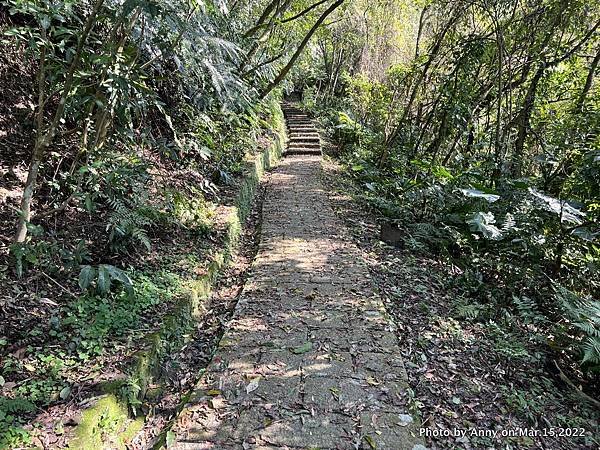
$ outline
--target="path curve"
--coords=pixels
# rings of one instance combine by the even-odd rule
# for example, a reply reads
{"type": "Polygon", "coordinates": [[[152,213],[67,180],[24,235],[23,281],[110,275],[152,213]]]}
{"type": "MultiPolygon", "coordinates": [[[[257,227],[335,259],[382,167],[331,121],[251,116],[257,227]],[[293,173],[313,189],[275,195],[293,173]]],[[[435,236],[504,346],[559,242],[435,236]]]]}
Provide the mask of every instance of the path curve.
{"type": "Polygon", "coordinates": [[[368,269],[340,220],[336,217],[321,183],[320,143],[314,139],[312,122],[298,110],[288,108],[286,114],[290,131],[289,154],[271,176],[263,208],[263,224],[259,251],[231,322],[213,360],[174,427],[175,442],[170,449],[382,449],[407,450],[422,448],[407,410],[404,371],[397,340],[384,316],[383,306],[370,281],[368,269]],[[295,139],[308,134],[312,140],[295,139]]]}

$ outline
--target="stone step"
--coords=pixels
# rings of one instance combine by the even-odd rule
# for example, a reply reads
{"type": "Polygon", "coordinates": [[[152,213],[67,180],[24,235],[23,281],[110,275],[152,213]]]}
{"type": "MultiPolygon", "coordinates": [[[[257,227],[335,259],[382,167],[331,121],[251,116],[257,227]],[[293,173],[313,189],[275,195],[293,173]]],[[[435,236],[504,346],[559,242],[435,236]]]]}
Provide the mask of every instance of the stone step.
{"type": "Polygon", "coordinates": [[[320,141],[316,140],[309,141],[305,140],[297,140],[295,141],[289,141],[288,143],[288,147],[301,146],[311,146],[320,147],[320,141]]]}
{"type": "Polygon", "coordinates": [[[321,150],[321,146],[319,145],[299,145],[297,146],[292,146],[288,147],[286,151],[290,152],[291,151],[316,151],[320,152],[321,150]]]}
{"type": "Polygon", "coordinates": [[[284,156],[291,155],[321,155],[322,153],[320,149],[289,149],[284,152],[284,156]]]}
{"type": "Polygon", "coordinates": [[[295,133],[317,133],[317,129],[313,127],[292,127],[288,129],[290,130],[288,131],[295,133]]]}
{"type": "Polygon", "coordinates": [[[284,114],[288,128],[289,136],[288,148],[284,151],[284,155],[321,155],[320,135],[311,118],[304,112],[296,107],[284,108],[284,114]]]}
{"type": "Polygon", "coordinates": [[[319,134],[315,132],[316,133],[290,133],[290,139],[293,140],[297,140],[304,139],[313,140],[315,139],[320,140],[320,136],[319,134]]]}
{"type": "Polygon", "coordinates": [[[295,142],[320,142],[320,139],[318,135],[314,136],[296,136],[292,135],[291,137],[290,135],[290,143],[295,142]]]}

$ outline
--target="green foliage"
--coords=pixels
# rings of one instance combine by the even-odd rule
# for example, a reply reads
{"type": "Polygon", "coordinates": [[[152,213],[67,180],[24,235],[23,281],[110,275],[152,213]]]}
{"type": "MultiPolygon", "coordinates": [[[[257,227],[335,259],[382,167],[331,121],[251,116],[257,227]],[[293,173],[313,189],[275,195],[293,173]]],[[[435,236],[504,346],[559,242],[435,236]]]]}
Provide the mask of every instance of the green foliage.
{"type": "Polygon", "coordinates": [[[161,303],[166,303],[179,292],[181,281],[177,275],[166,271],[148,275],[141,273],[130,276],[110,265],[101,265],[96,268],[88,266],[83,267],[80,280],[83,283],[89,282],[89,286],[94,286],[98,293],[85,295],[70,304],[64,314],[65,318],[60,322],[61,339],[67,339],[69,347],[80,359],[86,361],[92,356],[104,353],[105,340],[127,336],[139,326],[144,314],[153,307],[161,303]],[[111,293],[110,287],[115,280],[124,288],[111,293]]]}
{"type": "Polygon", "coordinates": [[[48,266],[51,262],[56,250],[56,246],[46,241],[41,241],[33,242],[29,241],[22,243],[14,243],[11,247],[11,253],[14,259],[14,263],[15,271],[18,277],[22,277],[24,272],[28,269],[33,267],[48,266]]]}
{"type": "Polygon", "coordinates": [[[532,323],[538,325],[548,321],[547,319],[541,311],[539,307],[536,302],[532,299],[526,296],[516,297],[518,296],[513,296],[512,300],[515,306],[519,316],[525,323],[532,323]]]}
{"type": "Polygon", "coordinates": [[[171,193],[173,211],[173,215],[180,225],[193,229],[203,234],[208,233],[212,227],[212,221],[214,214],[214,209],[204,199],[201,193],[192,191],[192,196],[187,196],[179,192],[175,192],[171,193]]]}
{"type": "Polygon", "coordinates": [[[131,409],[134,416],[137,415],[138,408],[142,405],[140,398],[140,394],[141,390],[140,383],[135,377],[130,376],[120,390],[120,394],[122,398],[131,409]]]}
{"type": "MultiPolygon", "coordinates": [[[[342,39],[333,29],[313,60],[318,68],[314,83],[304,91],[303,104],[318,116],[332,143],[331,153],[339,157],[361,191],[361,197],[388,222],[401,229],[402,247],[450,259],[462,272],[455,280],[466,297],[454,307],[456,315],[464,319],[483,322],[489,319],[511,328],[504,318],[511,317],[522,327],[531,331],[534,341],[544,343],[550,334],[569,355],[582,355],[582,369],[593,377],[599,343],[589,322],[595,310],[576,302],[578,312],[567,309],[553,287],[555,281],[581,298],[596,298],[600,292],[599,210],[600,162],[597,137],[600,129],[599,92],[593,80],[597,75],[597,13],[582,1],[564,9],[558,4],[509,2],[502,7],[481,4],[434,1],[406,12],[412,20],[392,31],[377,20],[369,35],[393,36],[414,33],[414,26],[422,26],[419,42],[411,41],[408,55],[395,59],[388,54],[376,63],[364,64],[370,52],[385,51],[366,44],[360,50],[359,64],[342,58],[337,81],[328,76],[336,62],[330,52],[342,39]],[[507,68],[524,67],[518,75],[507,68]],[[498,35],[503,41],[501,57],[499,53],[498,35]],[[564,35],[579,36],[574,40],[565,39],[564,35]]],[[[508,356],[527,357],[522,349],[498,344],[508,356]]],[[[365,40],[366,36],[345,22],[344,27],[365,40]]],[[[363,11],[365,17],[376,14],[377,7],[363,11]]],[[[355,48],[346,44],[343,49],[351,54],[355,48]]],[[[398,18],[399,12],[390,10],[385,13],[398,18]]]]}
{"type": "Polygon", "coordinates": [[[581,298],[576,294],[560,285],[555,285],[556,295],[565,312],[568,322],[571,322],[568,328],[569,332],[575,332],[575,338],[579,340],[580,353],[582,356],[582,363],[592,367],[596,371],[600,371],[600,301],[592,299],[581,298]]]}
{"type": "Polygon", "coordinates": [[[31,402],[22,398],[10,398],[2,396],[0,399],[0,448],[14,448],[23,445],[29,444],[31,440],[28,432],[22,428],[21,424],[18,418],[20,414],[29,413],[35,410],[35,405],[31,402]]]}
{"type": "Polygon", "coordinates": [[[108,201],[111,211],[107,226],[109,233],[108,238],[112,251],[125,251],[133,247],[136,252],[139,252],[139,246],[147,251],[151,251],[151,244],[146,229],[153,223],[151,217],[147,215],[148,210],[142,206],[131,206],[121,199],[115,198],[108,201]]]}
{"type": "Polygon", "coordinates": [[[31,234],[25,242],[11,244],[10,251],[13,259],[14,269],[18,278],[22,277],[26,272],[34,269],[43,271],[50,274],[65,271],[69,272],[77,268],[84,262],[89,260],[89,252],[84,240],[79,240],[75,246],[70,243],[59,245],[59,243],[39,238],[42,234],[38,235],[31,234]]]}
{"type": "Polygon", "coordinates": [[[100,294],[108,294],[111,290],[111,284],[116,281],[122,285],[128,295],[133,295],[133,285],[131,280],[125,272],[111,265],[101,264],[96,268],[88,265],[82,266],[79,276],[79,286],[84,290],[91,289],[94,284],[95,286],[95,290],[100,294]]]}

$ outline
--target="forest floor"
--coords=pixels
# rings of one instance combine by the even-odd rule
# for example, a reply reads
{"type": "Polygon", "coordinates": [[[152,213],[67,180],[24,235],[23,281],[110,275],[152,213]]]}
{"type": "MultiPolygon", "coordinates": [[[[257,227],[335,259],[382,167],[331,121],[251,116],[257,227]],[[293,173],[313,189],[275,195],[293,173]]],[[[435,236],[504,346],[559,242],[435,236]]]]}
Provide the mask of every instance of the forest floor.
{"type": "Polygon", "coordinates": [[[491,321],[483,323],[461,313],[468,301],[454,281],[461,271],[449,262],[437,258],[390,246],[380,240],[380,227],[376,213],[360,198],[360,191],[344,173],[344,169],[332,160],[325,160],[324,181],[335,209],[348,227],[368,264],[371,275],[396,326],[407,373],[412,405],[417,410],[426,433],[427,445],[431,448],[492,448],[597,449],[600,442],[599,412],[561,379],[555,368],[545,355],[544,348],[527,333],[519,330],[506,330],[491,321]],[[524,436],[500,436],[513,431],[524,436]]]}

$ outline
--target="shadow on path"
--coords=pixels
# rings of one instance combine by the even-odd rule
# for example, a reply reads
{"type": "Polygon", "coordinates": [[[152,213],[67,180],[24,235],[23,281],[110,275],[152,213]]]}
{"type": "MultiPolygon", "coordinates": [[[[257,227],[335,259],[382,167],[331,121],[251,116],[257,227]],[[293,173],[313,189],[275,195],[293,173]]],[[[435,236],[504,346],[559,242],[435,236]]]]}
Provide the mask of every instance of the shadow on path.
{"type": "Polygon", "coordinates": [[[343,226],[335,216],[320,182],[321,161],[319,156],[301,155],[286,158],[272,175],[263,207],[263,223],[261,243],[251,273],[228,329],[219,345],[216,355],[179,418],[174,429],[176,441],[170,448],[181,449],[391,449],[398,450],[420,448],[412,417],[408,414],[405,375],[397,340],[384,316],[383,306],[371,284],[367,268],[343,226]]]}

